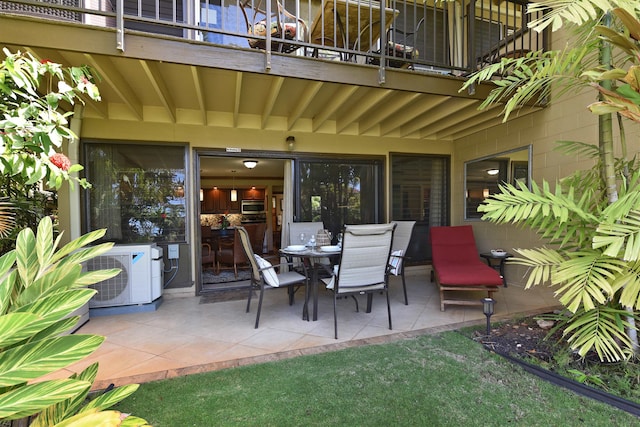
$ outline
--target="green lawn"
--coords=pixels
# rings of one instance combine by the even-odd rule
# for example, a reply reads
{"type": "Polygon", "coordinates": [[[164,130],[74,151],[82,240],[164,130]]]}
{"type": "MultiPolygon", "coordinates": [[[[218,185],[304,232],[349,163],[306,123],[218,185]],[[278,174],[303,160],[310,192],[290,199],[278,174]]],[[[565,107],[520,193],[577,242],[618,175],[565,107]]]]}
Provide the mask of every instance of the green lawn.
{"type": "Polygon", "coordinates": [[[355,425],[381,426],[639,426],[640,422],[636,417],[596,401],[579,396],[530,375],[496,355],[484,350],[482,346],[455,331],[387,344],[366,346],[326,353],[143,384],[137,392],[119,405],[118,409],[145,418],[155,427],[214,426],[237,425],[248,426],[355,425]]]}

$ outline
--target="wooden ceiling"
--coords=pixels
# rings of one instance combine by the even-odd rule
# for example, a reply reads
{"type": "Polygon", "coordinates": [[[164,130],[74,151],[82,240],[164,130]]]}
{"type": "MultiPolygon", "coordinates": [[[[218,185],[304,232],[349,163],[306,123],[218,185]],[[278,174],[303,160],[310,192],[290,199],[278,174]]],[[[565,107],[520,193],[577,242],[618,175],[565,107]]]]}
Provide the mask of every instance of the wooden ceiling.
{"type": "MultiPolygon", "coordinates": [[[[386,69],[384,83],[380,83],[380,70],[374,66],[320,60],[303,56],[272,54],[269,69],[263,52],[249,49],[232,49],[172,38],[151,37],[141,33],[126,33],[124,51],[117,50],[113,28],[99,28],[19,16],[0,15],[0,43],[13,51],[27,51],[40,59],[46,59],[66,65],[90,64],[103,78],[99,86],[103,101],[96,103],[88,100],[87,117],[137,121],[155,121],[181,124],[305,133],[339,134],[412,139],[418,141],[451,141],[483,130],[501,123],[500,108],[480,111],[478,107],[490,89],[489,85],[476,88],[475,93],[459,92],[464,78],[454,76],[394,69],[386,69]]],[[[519,115],[535,111],[530,108],[519,115]]]]}

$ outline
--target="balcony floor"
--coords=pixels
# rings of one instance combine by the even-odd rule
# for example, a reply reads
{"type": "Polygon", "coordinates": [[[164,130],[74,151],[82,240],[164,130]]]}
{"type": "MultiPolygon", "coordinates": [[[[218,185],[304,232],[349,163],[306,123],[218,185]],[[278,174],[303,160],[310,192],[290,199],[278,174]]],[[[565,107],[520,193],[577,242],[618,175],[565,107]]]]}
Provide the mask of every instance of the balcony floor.
{"type": "MultiPolygon", "coordinates": [[[[94,317],[76,332],[104,335],[107,339],[96,352],[86,359],[52,376],[63,378],[97,360],[100,364],[98,376],[93,389],[103,389],[112,383],[116,385],[144,382],[327,351],[365,344],[387,342],[419,335],[453,329],[472,324],[482,324],[486,321],[480,306],[448,306],[445,312],[440,311],[439,297],[436,285],[429,282],[429,271],[407,272],[409,306],[403,304],[401,278],[391,276],[390,293],[393,330],[388,329],[386,307],[383,295],[374,296],[372,313],[364,313],[365,298],[360,299],[361,312],[356,313],[352,299],[338,300],[338,341],[333,338],[332,295],[324,289],[320,291],[318,321],[301,321],[302,295],[296,295],[296,304],[288,306],[285,290],[274,289],[265,293],[259,329],[253,329],[258,298],[252,300],[252,312],[245,313],[246,299],[234,301],[201,304],[201,297],[178,297],[167,294],[157,311],[141,313],[94,317]]],[[[539,313],[559,307],[550,289],[542,286],[525,291],[520,285],[512,284],[496,293],[496,312],[491,321],[515,317],[519,314],[539,313]]],[[[478,300],[484,294],[477,292],[478,300]]]]}

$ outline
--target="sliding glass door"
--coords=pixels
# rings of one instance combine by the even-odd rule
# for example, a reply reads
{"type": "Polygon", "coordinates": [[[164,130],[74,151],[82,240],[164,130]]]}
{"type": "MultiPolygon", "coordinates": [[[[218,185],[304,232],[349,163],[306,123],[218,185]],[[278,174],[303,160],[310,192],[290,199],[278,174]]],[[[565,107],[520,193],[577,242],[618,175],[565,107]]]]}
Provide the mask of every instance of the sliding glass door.
{"type": "Polygon", "coordinates": [[[323,159],[303,159],[296,162],[294,183],[297,187],[294,192],[298,195],[296,199],[294,220],[297,222],[322,221],[326,229],[332,232],[334,236],[339,232],[345,224],[379,223],[383,221],[383,161],[378,159],[323,159]]]}

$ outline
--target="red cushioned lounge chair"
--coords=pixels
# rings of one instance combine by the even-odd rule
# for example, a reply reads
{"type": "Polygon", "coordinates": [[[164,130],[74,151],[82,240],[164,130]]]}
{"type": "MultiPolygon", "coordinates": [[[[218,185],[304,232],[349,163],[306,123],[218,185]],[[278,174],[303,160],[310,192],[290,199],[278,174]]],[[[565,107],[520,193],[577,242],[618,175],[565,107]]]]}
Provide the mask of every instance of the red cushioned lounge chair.
{"type": "Polygon", "coordinates": [[[441,311],[445,311],[445,305],[481,305],[480,298],[474,300],[464,299],[448,299],[444,297],[451,292],[487,291],[490,298],[492,298],[493,293],[498,291],[498,287],[503,286],[502,278],[496,270],[490,267],[480,259],[475,242],[472,226],[453,226],[431,227],[430,236],[432,251],[432,263],[435,279],[440,291],[441,311]]]}

